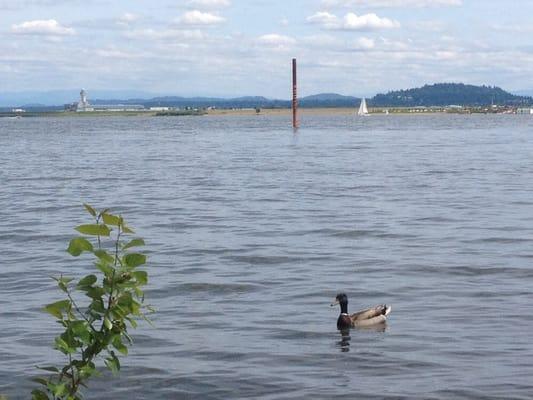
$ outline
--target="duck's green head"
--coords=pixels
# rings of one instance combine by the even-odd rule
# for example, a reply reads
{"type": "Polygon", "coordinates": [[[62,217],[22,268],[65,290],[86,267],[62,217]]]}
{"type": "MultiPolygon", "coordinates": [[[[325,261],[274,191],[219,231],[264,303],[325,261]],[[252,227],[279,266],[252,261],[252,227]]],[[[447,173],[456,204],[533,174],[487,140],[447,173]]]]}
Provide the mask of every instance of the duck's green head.
{"type": "Polygon", "coordinates": [[[330,305],[333,306],[340,304],[342,308],[343,306],[348,304],[348,298],[346,294],[344,293],[339,293],[335,298],[334,302],[330,305]]]}

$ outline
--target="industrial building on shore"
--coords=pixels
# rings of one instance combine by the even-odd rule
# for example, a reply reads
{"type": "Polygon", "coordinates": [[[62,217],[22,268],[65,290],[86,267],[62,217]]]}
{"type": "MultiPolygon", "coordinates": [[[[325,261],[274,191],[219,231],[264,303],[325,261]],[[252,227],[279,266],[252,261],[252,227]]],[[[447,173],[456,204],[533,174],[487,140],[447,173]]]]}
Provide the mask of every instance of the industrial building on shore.
{"type": "Polygon", "coordinates": [[[83,88],[80,93],[80,101],[68,104],[65,104],[64,109],[65,111],[74,112],[110,112],[117,111],[115,112],[142,111],[152,111],[147,109],[142,105],[138,104],[99,104],[91,105],[88,100],[86,91],[83,88]]]}

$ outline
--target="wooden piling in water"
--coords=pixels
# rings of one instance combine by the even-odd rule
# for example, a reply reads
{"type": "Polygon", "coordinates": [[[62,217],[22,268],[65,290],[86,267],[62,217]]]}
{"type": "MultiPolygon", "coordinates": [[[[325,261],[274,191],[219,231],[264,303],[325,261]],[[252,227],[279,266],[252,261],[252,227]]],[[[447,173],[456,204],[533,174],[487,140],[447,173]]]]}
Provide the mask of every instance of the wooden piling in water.
{"type": "Polygon", "coordinates": [[[297,65],[296,60],[294,57],[292,60],[292,84],[293,88],[292,105],[292,113],[293,119],[292,124],[294,129],[298,128],[299,126],[298,115],[298,109],[297,86],[297,65]]]}

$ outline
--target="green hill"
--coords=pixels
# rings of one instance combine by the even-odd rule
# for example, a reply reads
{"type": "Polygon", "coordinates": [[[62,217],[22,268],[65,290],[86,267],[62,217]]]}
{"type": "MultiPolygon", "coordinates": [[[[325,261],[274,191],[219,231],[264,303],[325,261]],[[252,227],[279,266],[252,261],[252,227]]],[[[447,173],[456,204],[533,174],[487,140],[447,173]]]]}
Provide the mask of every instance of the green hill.
{"type": "Polygon", "coordinates": [[[391,91],[385,94],[379,94],[370,100],[369,104],[375,107],[404,107],[427,106],[465,105],[472,106],[485,106],[493,104],[502,105],[522,105],[533,104],[533,98],[524,96],[517,96],[505,91],[498,87],[469,85],[454,83],[439,83],[407,90],[391,91]]]}

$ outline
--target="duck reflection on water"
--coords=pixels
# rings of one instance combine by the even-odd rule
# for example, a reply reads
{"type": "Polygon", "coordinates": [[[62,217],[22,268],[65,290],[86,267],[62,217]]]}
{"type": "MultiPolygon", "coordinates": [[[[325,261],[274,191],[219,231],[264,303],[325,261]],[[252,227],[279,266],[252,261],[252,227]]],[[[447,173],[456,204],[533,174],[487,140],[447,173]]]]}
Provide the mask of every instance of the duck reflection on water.
{"type": "Polygon", "coordinates": [[[348,328],[349,329],[344,329],[339,331],[341,335],[341,340],[336,343],[338,347],[339,347],[341,352],[349,352],[350,350],[350,342],[351,338],[350,333],[350,329],[348,328]]]}
{"type": "MultiPolygon", "coordinates": [[[[341,336],[340,340],[336,342],[336,346],[339,347],[341,352],[350,352],[350,345],[351,337],[350,333],[351,329],[349,328],[345,328],[338,331],[341,336]]],[[[387,328],[386,322],[370,326],[361,327],[357,327],[357,330],[360,331],[372,332],[381,333],[385,332],[387,328]]]]}

